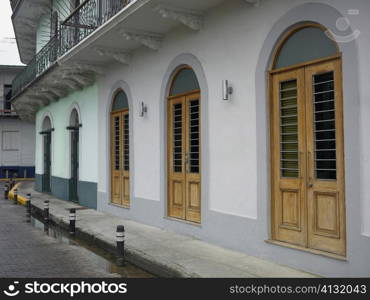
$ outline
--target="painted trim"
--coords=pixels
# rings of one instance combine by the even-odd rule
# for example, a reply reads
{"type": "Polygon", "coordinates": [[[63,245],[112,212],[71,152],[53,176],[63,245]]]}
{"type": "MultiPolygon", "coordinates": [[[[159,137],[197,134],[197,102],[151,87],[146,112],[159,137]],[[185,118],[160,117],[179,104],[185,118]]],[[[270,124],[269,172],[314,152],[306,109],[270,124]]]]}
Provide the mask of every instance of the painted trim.
{"type": "Polygon", "coordinates": [[[130,178],[129,176],[130,186],[130,207],[122,207],[123,209],[128,210],[132,209],[135,205],[134,201],[135,173],[134,145],[134,112],[135,114],[133,102],[134,102],[128,83],[122,80],[117,80],[112,86],[108,95],[106,103],[105,119],[106,129],[105,133],[106,153],[105,152],[106,158],[105,170],[106,178],[109,178],[106,185],[106,191],[109,196],[107,200],[109,202],[106,204],[112,204],[111,199],[112,182],[111,179],[111,140],[111,119],[112,107],[115,96],[118,91],[121,90],[125,92],[128,100],[129,122],[129,137],[130,143],[129,148],[130,178]]]}
{"type": "MultiPolygon", "coordinates": [[[[319,3],[305,3],[291,9],[276,22],[266,37],[257,62],[255,75],[256,95],[256,128],[260,128],[256,144],[257,162],[257,196],[258,222],[254,227],[258,229],[255,234],[267,241],[271,235],[271,204],[270,157],[269,123],[268,104],[270,99],[268,82],[269,72],[274,56],[274,50],[286,31],[300,23],[312,22],[321,24],[333,32],[336,32],[336,21],[344,16],[336,9],[330,5],[319,3]]],[[[345,180],[347,186],[352,187],[345,192],[347,215],[346,221],[348,246],[347,253],[348,261],[351,261],[351,272],[365,272],[365,266],[361,267],[356,266],[356,261],[366,260],[364,253],[360,253],[360,249],[369,245],[361,235],[361,226],[358,219],[361,214],[361,210],[357,200],[361,199],[359,181],[355,178],[361,178],[359,136],[359,89],[354,83],[358,82],[359,75],[358,62],[358,49],[357,40],[346,43],[339,43],[340,51],[343,55],[344,124],[345,146],[345,163],[346,167],[345,180]],[[357,201],[347,201],[350,199],[357,201]]],[[[337,274],[349,274],[348,266],[338,262],[334,263],[326,258],[274,245],[266,244],[263,250],[265,253],[264,257],[280,263],[323,274],[337,274]]]]}
{"type": "MultiPolygon", "coordinates": [[[[66,144],[66,176],[71,179],[71,135],[70,131],[64,128],[62,129],[66,131],[66,144]]],[[[68,109],[68,113],[67,126],[71,126],[71,117],[73,110],[76,110],[78,116],[79,124],[82,124],[81,110],[79,105],[77,102],[73,102],[69,107],[68,109]]],[[[79,165],[80,163],[78,178],[80,178],[81,166],[81,160],[83,151],[83,142],[81,136],[82,138],[83,132],[83,127],[82,125],[79,129],[79,165]]]]}
{"type": "MultiPolygon", "coordinates": [[[[204,70],[201,61],[195,56],[189,53],[185,53],[177,56],[171,61],[164,75],[161,88],[160,97],[160,104],[161,106],[159,119],[160,119],[160,142],[161,147],[160,151],[161,155],[160,164],[160,179],[161,184],[160,193],[160,200],[162,203],[162,214],[163,218],[168,218],[167,208],[168,202],[167,188],[168,184],[167,167],[167,157],[168,153],[167,136],[167,128],[168,116],[167,111],[168,95],[169,95],[173,80],[180,70],[186,67],[192,69],[197,77],[201,93],[201,121],[202,119],[201,134],[202,139],[201,142],[202,155],[201,168],[202,172],[201,181],[201,218],[200,223],[204,225],[207,221],[207,215],[209,208],[209,201],[208,197],[209,191],[209,178],[208,173],[209,167],[209,154],[208,131],[208,85],[204,70]]],[[[183,223],[187,226],[190,225],[183,223]]]]}
{"type": "Polygon", "coordinates": [[[283,47],[290,37],[292,37],[294,34],[303,29],[311,27],[321,29],[325,34],[329,35],[328,38],[332,40],[335,44],[336,45],[337,53],[339,55],[340,51],[338,44],[336,43],[334,38],[328,29],[320,23],[314,22],[300,22],[296,24],[287,29],[283,35],[282,33],[282,35],[274,50],[272,55],[273,59],[271,61],[269,69],[271,71],[276,70],[275,68],[277,60],[283,47]]]}

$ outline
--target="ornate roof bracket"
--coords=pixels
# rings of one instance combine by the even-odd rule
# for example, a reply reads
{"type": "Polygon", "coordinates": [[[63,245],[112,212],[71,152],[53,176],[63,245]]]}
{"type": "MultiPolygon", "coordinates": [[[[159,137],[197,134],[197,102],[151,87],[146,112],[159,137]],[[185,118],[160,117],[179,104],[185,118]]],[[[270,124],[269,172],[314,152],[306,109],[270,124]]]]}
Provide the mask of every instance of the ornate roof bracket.
{"type": "Polygon", "coordinates": [[[101,56],[105,56],[113,59],[123,64],[128,65],[131,63],[131,54],[127,52],[120,50],[115,49],[111,49],[99,47],[94,50],[101,56]]]}
{"type": "Polygon", "coordinates": [[[37,104],[39,107],[39,108],[43,106],[49,105],[50,103],[50,101],[48,99],[39,97],[32,95],[28,96],[26,98],[29,102],[37,104]]]}
{"type": "Polygon", "coordinates": [[[177,21],[188,27],[193,30],[199,31],[203,26],[204,21],[203,18],[203,13],[199,11],[188,10],[179,8],[175,8],[166,6],[158,6],[155,10],[164,18],[173,19],[171,20],[177,21]]]}
{"type": "Polygon", "coordinates": [[[163,35],[155,33],[150,32],[124,31],[122,33],[123,37],[127,39],[128,40],[132,40],[137,42],[148,48],[156,51],[160,49],[161,47],[162,42],[163,38],[163,35]]]}
{"type": "Polygon", "coordinates": [[[39,98],[46,99],[50,102],[56,102],[57,100],[57,96],[51,93],[47,90],[36,89],[32,92],[28,94],[27,95],[27,96],[31,96],[33,98],[39,98]]]}
{"type": "Polygon", "coordinates": [[[83,72],[92,72],[98,75],[104,75],[105,73],[105,71],[103,67],[99,65],[91,64],[80,61],[78,62],[77,62],[72,65],[61,65],[63,71],[83,72]]]}
{"type": "Polygon", "coordinates": [[[260,0],[245,0],[246,3],[247,1],[247,3],[256,7],[258,7],[260,4],[260,0]]]}

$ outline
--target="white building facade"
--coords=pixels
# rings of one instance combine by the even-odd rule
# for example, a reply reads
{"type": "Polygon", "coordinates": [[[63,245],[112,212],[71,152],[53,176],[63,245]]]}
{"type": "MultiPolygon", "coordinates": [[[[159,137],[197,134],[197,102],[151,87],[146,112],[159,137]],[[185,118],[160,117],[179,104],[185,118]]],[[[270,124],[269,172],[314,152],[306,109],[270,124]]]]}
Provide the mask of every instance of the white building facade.
{"type": "Polygon", "coordinates": [[[15,178],[34,178],[35,174],[35,127],[34,123],[20,120],[18,114],[12,107],[10,102],[12,90],[12,82],[15,76],[23,70],[23,66],[0,65],[0,130],[1,134],[0,147],[0,179],[15,178]]]}
{"type": "Polygon", "coordinates": [[[370,190],[366,182],[370,179],[368,145],[368,110],[370,47],[370,2],[364,0],[344,1],[339,0],[305,1],[278,0],[244,1],[240,0],[172,1],[142,0],[121,2],[118,10],[114,1],[76,3],[70,11],[80,11],[79,15],[64,16],[59,12],[58,30],[53,33],[53,23],[61,1],[45,1],[36,14],[20,0],[14,8],[15,28],[22,60],[30,65],[33,50],[41,60],[42,51],[54,55],[49,44],[40,46],[40,39],[46,32],[62,44],[56,54],[25,84],[20,84],[12,102],[24,119],[36,121],[36,189],[106,212],[167,230],[189,235],[225,247],[325,276],[370,276],[370,260],[367,254],[370,247],[370,190]],[[86,23],[90,3],[96,2],[102,19],[95,24],[86,23]],[[32,13],[41,21],[28,28],[22,27],[21,19],[32,13]],[[31,43],[21,39],[31,29],[38,38],[31,43]],[[74,29],[72,19],[82,25],[74,29]]]}

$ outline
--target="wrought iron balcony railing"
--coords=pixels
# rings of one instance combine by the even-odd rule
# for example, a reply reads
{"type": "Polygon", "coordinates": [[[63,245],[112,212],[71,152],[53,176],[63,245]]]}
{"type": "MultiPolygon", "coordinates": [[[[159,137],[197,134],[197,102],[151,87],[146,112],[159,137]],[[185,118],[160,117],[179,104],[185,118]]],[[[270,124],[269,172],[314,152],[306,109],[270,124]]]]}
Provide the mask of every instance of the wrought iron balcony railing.
{"type": "Polygon", "coordinates": [[[25,88],[29,84],[48,69],[57,59],[79,43],[93,32],[99,27],[115,15],[128,4],[136,0],[85,0],[60,24],[58,33],[38,52],[25,69],[13,81],[13,95],[15,96],[25,88]]]}
{"type": "Polygon", "coordinates": [[[60,46],[58,35],[57,35],[50,39],[50,40],[34,57],[24,70],[16,76],[12,83],[13,89],[13,95],[17,94],[25,87],[37,77],[47,70],[56,60],[58,56],[60,46]]]}

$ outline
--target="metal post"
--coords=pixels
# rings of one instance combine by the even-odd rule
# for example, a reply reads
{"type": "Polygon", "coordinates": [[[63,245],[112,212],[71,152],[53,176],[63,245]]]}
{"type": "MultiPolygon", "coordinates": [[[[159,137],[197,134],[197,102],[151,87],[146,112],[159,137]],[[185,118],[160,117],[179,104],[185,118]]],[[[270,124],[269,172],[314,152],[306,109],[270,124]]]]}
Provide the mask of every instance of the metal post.
{"type": "Polygon", "coordinates": [[[4,196],[5,200],[8,200],[9,188],[8,184],[6,184],[4,188],[4,196]]]}
{"type": "Polygon", "coordinates": [[[74,235],[76,230],[75,226],[76,220],[76,210],[75,208],[71,208],[70,210],[69,217],[70,222],[69,225],[69,231],[71,235],[74,235]]]}
{"type": "Polygon", "coordinates": [[[117,252],[117,265],[119,266],[123,266],[124,264],[124,246],[125,234],[125,230],[123,225],[118,225],[117,227],[116,234],[117,252]]]}
{"type": "Polygon", "coordinates": [[[14,205],[17,205],[18,203],[18,196],[17,192],[18,192],[16,187],[13,191],[13,195],[14,195],[13,199],[14,201],[14,205]]]}
{"type": "Polygon", "coordinates": [[[49,200],[45,200],[44,203],[44,224],[48,224],[49,222],[49,200]]]}
{"type": "Polygon", "coordinates": [[[29,223],[30,223],[31,219],[31,194],[27,194],[26,199],[26,222],[29,223]]]}

